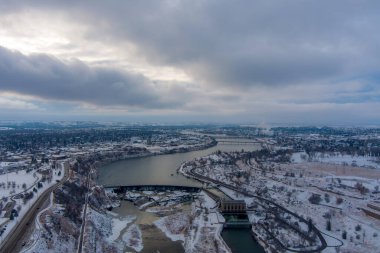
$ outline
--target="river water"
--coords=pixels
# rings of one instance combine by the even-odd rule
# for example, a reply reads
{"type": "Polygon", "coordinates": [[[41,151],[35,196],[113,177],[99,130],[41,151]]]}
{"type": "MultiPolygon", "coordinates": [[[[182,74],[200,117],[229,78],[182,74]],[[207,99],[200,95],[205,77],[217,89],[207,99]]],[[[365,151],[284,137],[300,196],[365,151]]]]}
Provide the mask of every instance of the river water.
{"type": "MultiPolygon", "coordinates": [[[[171,185],[194,186],[201,186],[201,183],[195,180],[189,179],[181,175],[176,173],[177,169],[183,162],[192,160],[195,158],[205,156],[219,150],[224,151],[240,151],[243,149],[247,151],[252,151],[260,149],[260,145],[256,144],[231,144],[223,143],[213,147],[203,150],[171,154],[129,159],[115,162],[104,166],[98,169],[98,180],[99,184],[116,186],[123,185],[171,185]]],[[[263,252],[261,248],[256,241],[252,239],[249,230],[229,229],[223,232],[222,236],[226,242],[235,253],[255,252],[259,253],[263,252]],[[234,246],[239,244],[239,247],[234,246]]],[[[139,214],[129,204],[124,204],[119,209],[114,211],[123,214],[134,214],[141,215],[140,219],[154,219],[151,214],[139,214]]],[[[171,246],[178,249],[172,252],[182,252],[178,247],[178,242],[172,242],[162,239],[156,243],[158,249],[164,243],[166,248],[171,243],[171,246]]],[[[149,242],[149,236],[143,230],[143,240],[148,238],[143,244],[148,245],[153,250],[155,242],[151,240],[149,242]]],[[[160,232],[157,228],[151,227],[154,234],[160,232]]]]}
{"type": "Polygon", "coordinates": [[[189,179],[181,175],[176,173],[177,168],[181,165],[182,162],[193,160],[195,158],[205,156],[218,150],[225,151],[240,151],[243,149],[247,151],[252,151],[261,148],[258,144],[249,145],[225,144],[217,144],[219,145],[203,150],[189,152],[161,155],[130,159],[118,161],[101,167],[98,171],[98,182],[103,185],[110,185],[114,186],[125,185],[171,185],[194,186],[200,186],[199,182],[195,180],[189,179]]]}

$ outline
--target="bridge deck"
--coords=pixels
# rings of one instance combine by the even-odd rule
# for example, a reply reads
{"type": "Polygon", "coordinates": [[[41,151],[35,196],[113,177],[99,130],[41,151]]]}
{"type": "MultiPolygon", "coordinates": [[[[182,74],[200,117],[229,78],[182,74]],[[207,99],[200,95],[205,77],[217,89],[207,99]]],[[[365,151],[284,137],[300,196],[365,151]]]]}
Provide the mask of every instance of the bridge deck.
{"type": "Polygon", "coordinates": [[[193,192],[197,192],[201,190],[201,188],[199,187],[191,186],[171,185],[112,185],[114,186],[108,185],[110,186],[105,186],[106,189],[117,189],[121,191],[134,190],[162,190],[183,190],[193,192]]]}

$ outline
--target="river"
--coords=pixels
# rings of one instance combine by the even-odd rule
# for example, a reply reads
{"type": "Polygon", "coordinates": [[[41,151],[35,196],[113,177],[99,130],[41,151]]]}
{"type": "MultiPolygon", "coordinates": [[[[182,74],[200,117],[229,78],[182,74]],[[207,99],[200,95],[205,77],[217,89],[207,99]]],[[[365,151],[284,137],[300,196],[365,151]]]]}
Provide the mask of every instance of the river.
{"type": "MultiPolygon", "coordinates": [[[[98,183],[104,185],[178,185],[189,186],[201,186],[201,183],[195,180],[189,179],[181,175],[176,173],[178,167],[185,161],[189,161],[195,158],[205,156],[218,150],[225,151],[240,151],[243,149],[247,151],[252,151],[260,149],[260,144],[228,144],[224,143],[204,150],[194,151],[183,153],[179,153],[144,157],[140,158],[136,158],[119,161],[106,165],[98,169],[98,183]]],[[[257,252],[263,252],[261,248],[256,241],[251,238],[249,230],[242,231],[245,236],[240,236],[242,232],[237,229],[228,229],[223,232],[222,236],[234,253],[257,252]],[[239,244],[239,247],[234,246],[239,244]]],[[[124,205],[118,211],[130,214],[132,207],[124,205]]],[[[178,242],[171,245],[178,247],[178,242]]],[[[152,242],[147,242],[148,245],[152,245],[152,242]]]]}
{"type": "Polygon", "coordinates": [[[205,156],[218,150],[225,151],[239,151],[243,149],[249,151],[257,150],[261,147],[257,144],[253,145],[244,145],[218,144],[218,145],[204,150],[194,151],[184,153],[180,153],[143,157],[118,161],[104,166],[99,169],[99,175],[98,180],[99,184],[116,186],[121,185],[172,185],[195,186],[200,186],[199,182],[185,177],[176,173],[177,168],[181,165],[182,162],[192,160],[197,157],[205,156]]]}

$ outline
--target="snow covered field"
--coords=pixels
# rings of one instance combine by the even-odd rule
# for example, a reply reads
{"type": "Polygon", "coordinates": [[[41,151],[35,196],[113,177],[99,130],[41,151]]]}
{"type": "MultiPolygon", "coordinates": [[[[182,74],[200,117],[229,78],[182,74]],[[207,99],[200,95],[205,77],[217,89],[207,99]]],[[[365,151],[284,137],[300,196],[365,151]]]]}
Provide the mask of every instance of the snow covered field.
{"type": "Polygon", "coordinates": [[[192,214],[193,216],[191,227],[192,228],[189,232],[185,238],[185,245],[184,243],[185,252],[189,253],[206,252],[214,252],[227,253],[231,252],[226,244],[221,237],[221,232],[223,228],[224,219],[221,216],[218,211],[212,208],[216,206],[216,203],[206,194],[202,192],[199,198],[193,204],[192,214]]]}
{"type": "Polygon", "coordinates": [[[25,170],[19,170],[21,171],[17,171],[4,174],[0,174],[0,198],[6,197],[10,197],[24,191],[32,186],[38,182],[41,177],[41,175],[40,175],[34,171],[30,171],[28,172],[25,170]]]}
{"type": "Polygon", "coordinates": [[[372,168],[376,169],[380,169],[380,160],[374,157],[370,156],[354,156],[341,154],[337,152],[333,153],[315,153],[312,157],[308,156],[305,152],[298,152],[292,154],[291,161],[295,163],[310,162],[317,162],[334,164],[341,165],[346,165],[364,167],[372,168]]]}
{"type": "Polygon", "coordinates": [[[133,249],[138,252],[139,252],[143,249],[142,234],[140,229],[138,225],[134,224],[130,226],[122,236],[122,240],[125,242],[126,246],[133,249]]]}
{"type": "Polygon", "coordinates": [[[134,216],[129,216],[131,217],[119,218],[114,217],[112,220],[112,231],[110,236],[108,236],[108,240],[112,242],[112,241],[116,241],[116,239],[118,239],[121,234],[121,231],[127,227],[128,225],[134,221],[135,221],[136,217],[134,216]]]}
{"type": "MultiPolygon", "coordinates": [[[[380,201],[379,189],[380,185],[380,171],[377,163],[373,157],[355,157],[334,154],[329,156],[318,154],[311,159],[304,153],[295,153],[291,158],[292,163],[284,162],[277,162],[280,156],[272,155],[255,161],[252,157],[248,162],[243,156],[242,160],[221,153],[219,158],[214,154],[183,165],[180,170],[185,173],[195,167],[196,173],[227,183],[275,202],[306,219],[311,219],[314,225],[323,233],[328,246],[323,253],[335,253],[338,247],[343,252],[358,253],[371,252],[376,253],[380,252],[380,241],[378,237],[380,230],[380,221],[368,216],[361,209],[367,208],[367,204],[374,201],[380,201]],[[235,164],[229,165],[229,159],[233,160],[235,164]]],[[[262,213],[267,213],[262,207],[263,203],[254,199],[250,199],[229,189],[219,186],[218,188],[222,190],[233,199],[243,199],[251,209],[257,210],[249,214],[250,221],[254,223],[255,230],[264,241],[270,242],[271,238],[266,236],[266,231],[255,225],[264,221],[272,223],[273,231],[276,231],[276,219],[270,220],[262,213]]],[[[302,244],[302,238],[291,230],[278,228],[279,235],[278,239],[290,247],[302,244]]],[[[291,224],[295,224],[302,231],[307,231],[307,223],[294,220],[291,215],[286,215],[281,218],[291,224]]],[[[307,244],[303,242],[306,250],[307,244]]]]}
{"type": "Polygon", "coordinates": [[[185,241],[185,234],[190,225],[190,215],[185,213],[175,213],[177,214],[170,215],[162,218],[154,222],[154,223],[159,229],[165,233],[165,235],[173,241],[177,241],[179,240],[183,242],[185,241]]]}
{"type": "MultiPolygon", "coordinates": [[[[48,227],[51,223],[52,216],[56,215],[60,215],[62,212],[62,208],[60,205],[56,205],[52,202],[50,202],[49,206],[45,209],[41,211],[36,220],[35,225],[36,227],[30,241],[28,243],[22,251],[22,253],[33,253],[40,252],[53,253],[76,252],[76,246],[74,238],[70,237],[70,234],[67,234],[66,229],[70,229],[70,230],[74,228],[73,224],[66,224],[66,228],[60,233],[49,233],[50,237],[50,240],[46,240],[46,231],[44,225],[45,222],[48,227]]],[[[50,199],[53,201],[53,198],[50,199]]]]}
{"type": "MultiPolygon", "coordinates": [[[[61,180],[64,176],[64,172],[63,161],[57,168],[52,170],[52,176],[51,180],[43,182],[40,188],[34,187],[34,183],[41,178],[34,178],[32,173],[27,173],[24,171],[19,171],[17,175],[17,173],[12,173],[12,177],[20,183],[28,183],[30,187],[37,190],[28,189],[28,187],[24,188],[31,192],[35,192],[29,200],[25,201],[21,198],[13,198],[14,204],[14,209],[18,211],[18,215],[13,220],[9,218],[6,224],[6,228],[1,238],[2,241],[12,230],[15,225],[20,221],[27,211],[30,206],[36,201],[42,192],[46,190],[58,182],[55,180],[61,180]],[[26,179],[19,177],[21,175],[25,175],[26,179]]],[[[22,186],[19,188],[22,189],[22,186]]],[[[11,201],[11,199],[8,200],[11,201]]],[[[42,252],[44,251],[39,251],[42,252]]]]}

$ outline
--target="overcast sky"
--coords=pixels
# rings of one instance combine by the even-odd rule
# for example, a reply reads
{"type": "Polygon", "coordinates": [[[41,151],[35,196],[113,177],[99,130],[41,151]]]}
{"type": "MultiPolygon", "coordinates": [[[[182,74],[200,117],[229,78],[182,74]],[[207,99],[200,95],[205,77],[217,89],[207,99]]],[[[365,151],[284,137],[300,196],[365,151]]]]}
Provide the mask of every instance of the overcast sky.
{"type": "Polygon", "coordinates": [[[36,0],[22,1],[0,0],[0,120],[103,120],[159,122],[196,122],[330,124],[348,125],[380,124],[380,1],[341,0],[233,1],[228,0],[108,1],[40,1],[36,0]]]}

